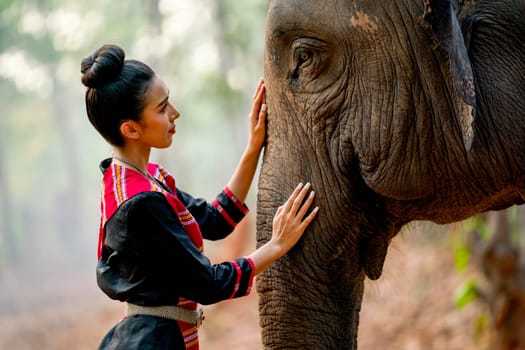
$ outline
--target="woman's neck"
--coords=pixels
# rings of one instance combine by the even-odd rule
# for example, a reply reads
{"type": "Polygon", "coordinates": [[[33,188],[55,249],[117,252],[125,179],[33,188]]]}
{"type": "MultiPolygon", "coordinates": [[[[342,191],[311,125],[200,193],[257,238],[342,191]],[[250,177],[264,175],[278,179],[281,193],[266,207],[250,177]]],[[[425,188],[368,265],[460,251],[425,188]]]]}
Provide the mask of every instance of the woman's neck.
{"type": "Polygon", "coordinates": [[[114,152],[114,158],[129,166],[134,167],[140,170],[145,173],[147,172],[147,168],[149,161],[150,150],[138,150],[131,148],[133,147],[115,147],[114,152]]]}

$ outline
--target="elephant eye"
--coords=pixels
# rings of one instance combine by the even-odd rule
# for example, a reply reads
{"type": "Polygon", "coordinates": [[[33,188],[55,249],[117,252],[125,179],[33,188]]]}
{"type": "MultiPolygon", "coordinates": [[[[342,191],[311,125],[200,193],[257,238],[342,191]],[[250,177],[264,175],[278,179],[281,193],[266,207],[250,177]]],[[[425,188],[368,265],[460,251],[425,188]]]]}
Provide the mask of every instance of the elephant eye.
{"type": "Polygon", "coordinates": [[[321,40],[307,37],[303,37],[295,40],[292,44],[291,49],[291,58],[292,62],[290,67],[289,76],[292,82],[297,83],[301,81],[305,82],[316,78],[321,72],[327,62],[327,43],[321,40]]]}
{"type": "Polygon", "coordinates": [[[304,49],[298,49],[295,53],[295,61],[297,62],[297,66],[304,66],[306,62],[307,63],[310,63],[313,54],[312,51],[304,49]]]}

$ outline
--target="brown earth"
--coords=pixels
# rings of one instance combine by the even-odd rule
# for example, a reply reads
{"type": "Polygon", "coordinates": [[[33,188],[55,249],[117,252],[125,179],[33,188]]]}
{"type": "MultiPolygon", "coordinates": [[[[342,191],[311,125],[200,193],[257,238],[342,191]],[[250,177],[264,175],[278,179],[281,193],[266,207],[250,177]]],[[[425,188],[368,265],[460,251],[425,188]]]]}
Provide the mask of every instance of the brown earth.
{"type": "MultiPolygon", "coordinates": [[[[451,236],[445,228],[426,225],[415,225],[418,230],[407,231],[395,238],[390,249],[383,275],[378,282],[367,281],[359,334],[359,350],[389,349],[398,350],[460,350],[487,349],[486,337],[475,337],[475,321],[481,311],[475,302],[460,311],[453,307],[453,293],[466,277],[454,271],[451,236]]],[[[33,288],[27,288],[22,275],[4,272],[1,276],[0,301],[0,349],[35,350],[51,349],[55,350],[96,349],[100,340],[108,329],[122,317],[123,306],[106,298],[96,287],[93,272],[86,269],[86,273],[63,274],[58,278],[32,278],[33,288]]],[[[206,320],[200,332],[201,349],[213,349],[244,350],[261,349],[257,315],[257,296],[255,290],[250,296],[205,307],[206,320]]],[[[222,258],[217,254],[216,259],[222,258]]]]}

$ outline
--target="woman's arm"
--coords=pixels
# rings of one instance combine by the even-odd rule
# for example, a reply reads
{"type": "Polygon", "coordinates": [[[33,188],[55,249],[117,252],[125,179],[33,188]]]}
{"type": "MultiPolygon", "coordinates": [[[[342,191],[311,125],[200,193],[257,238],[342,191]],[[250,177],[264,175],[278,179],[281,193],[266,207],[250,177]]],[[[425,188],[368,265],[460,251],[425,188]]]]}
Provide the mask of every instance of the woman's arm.
{"type": "Polygon", "coordinates": [[[210,204],[202,198],[194,198],[189,194],[177,187],[177,197],[184,205],[198,222],[203,238],[211,241],[222,239],[228,236],[234,230],[237,225],[245,216],[248,212],[248,208],[233,197],[231,191],[227,188],[220,192],[210,204]]]}
{"type": "Polygon", "coordinates": [[[239,201],[244,202],[252,182],[257,166],[260,154],[265,141],[266,133],[266,125],[267,107],[264,103],[265,87],[262,78],[258,85],[253,98],[252,109],[249,117],[250,131],[250,137],[246,148],[227,186],[239,201]]]}

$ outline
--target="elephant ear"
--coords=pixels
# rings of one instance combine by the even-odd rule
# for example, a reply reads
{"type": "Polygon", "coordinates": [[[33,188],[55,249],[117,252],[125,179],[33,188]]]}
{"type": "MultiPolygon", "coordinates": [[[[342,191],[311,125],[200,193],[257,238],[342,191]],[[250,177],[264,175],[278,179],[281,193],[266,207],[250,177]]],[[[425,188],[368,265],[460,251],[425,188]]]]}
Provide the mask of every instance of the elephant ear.
{"type": "MultiPolygon", "coordinates": [[[[423,18],[430,26],[441,48],[448,54],[451,73],[453,81],[454,87],[464,102],[471,107],[475,107],[476,101],[476,97],[471,64],[468,56],[467,49],[458,18],[458,7],[457,0],[425,0],[426,9],[423,18]]],[[[468,151],[471,147],[473,136],[473,127],[474,117],[472,108],[465,108],[462,112],[458,113],[459,117],[459,122],[461,129],[465,147],[468,151]]]]}

